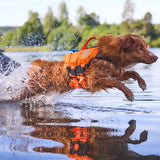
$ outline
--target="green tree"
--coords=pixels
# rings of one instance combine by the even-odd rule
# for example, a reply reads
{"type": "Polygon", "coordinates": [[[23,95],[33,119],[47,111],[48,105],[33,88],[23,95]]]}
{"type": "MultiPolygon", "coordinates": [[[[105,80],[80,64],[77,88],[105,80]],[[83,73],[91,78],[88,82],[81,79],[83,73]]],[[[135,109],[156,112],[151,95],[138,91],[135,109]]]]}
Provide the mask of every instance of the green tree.
{"type": "Polygon", "coordinates": [[[3,33],[0,32],[0,47],[3,39],[3,33]]]}
{"type": "Polygon", "coordinates": [[[91,13],[89,14],[84,14],[84,15],[79,17],[78,22],[79,25],[84,26],[90,26],[95,27],[99,25],[100,24],[99,21],[99,15],[98,17],[95,13],[91,13]]]}
{"type": "Polygon", "coordinates": [[[120,32],[121,34],[125,34],[132,33],[131,28],[131,24],[130,26],[129,20],[127,20],[122,22],[121,21],[120,28],[120,32]]]}
{"type": "Polygon", "coordinates": [[[12,42],[12,38],[14,35],[14,31],[8,31],[3,37],[2,39],[1,46],[6,47],[10,47],[12,42]]]}
{"type": "Polygon", "coordinates": [[[54,17],[51,7],[48,7],[48,10],[45,16],[43,23],[43,30],[45,35],[48,36],[51,31],[58,26],[58,22],[56,18],[54,17]]]}
{"type": "Polygon", "coordinates": [[[120,25],[120,33],[123,34],[131,33],[133,31],[132,24],[134,23],[133,16],[135,8],[134,2],[133,4],[131,1],[132,0],[126,0],[124,7],[124,9],[122,15],[122,20],[123,20],[120,25]]]}
{"type": "Polygon", "coordinates": [[[131,24],[130,25],[130,29],[132,33],[138,34],[142,35],[143,34],[142,31],[143,25],[142,20],[132,20],[131,24]]]}
{"type": "Polygon", "coordinates": [[[146,37],[149,36],[154,37],[154,27],[152,23],[151,24],[152,18],[152,17],[151,13],[147,12],[144,17],[142,21],[143,21],[143,31],[142,31],[144,36],[146,37]]]}
{"type": "Polygon", "coordinates": [[[59,14],[58,19],[60,24],[64,23],[64,22],[68,24],[68,13],[66,4],[63,0],[59,5],[58,10],[59,10],[59,14]]]}
{"type": "Polygon", "coordinates": [[[144,17],[145,24],[146,23],[151,23],[152,19],[152,14],[149,12],[147,12],[144,17]]]}
{"type": "Polygon", "coordinates": [[[125,20],[127,21],[123,21],[120,25],[120,34],[126,34],[131,33],[138,34],[142,34],[143,23],[142,20],[131,20],[129,23],[129,20],[125,20]]]}
{"type": "Polygon", "coordinates": [[[160,47],[160,37],[156,38],[158,39],[152,39],[154,40],[150,41],[150,46],[153,47],[160,47]]]}
{"type": "MultiPolygon", "coordinates": [[[[120,30],[119,25],[113,24],[114,25],[105,24],[107,23],[101,25],[97,25],[99,26],[93,28],[90,26],[88,26],[85,28],[83,30],[80,34],[81,40],[79,44],[78,45],[79,50],[81,47],[82,49],[82,47],[89,37],[90,38],[91,36],[95,36],[100,37],[104,35],[110,34],[114,35],[118,35],[120,34],[120,30]]],[[[97,41],[97,39],[95,39],[91,41],[88,45],[88,47],[90,47],[96,45],[97,41]]]]}
{"type": "Polygon", "coordinates": [[[86,13],[85,9],[81,6],[80,5],[76,13],[76,18],[78,25],[80,25],[79,22],[80,17],[84,17],[86,14],[86,13]]]}
{"type": "Polygon", "coordinates": [[[155,39],[160,37],[160,25],[158,24],[153,24],[154,28],[155,38],[154,36],[155,39]]]}
{"type": "Polygon", "coordinates": [[[13,33],[11,45],[13,47],[17,47],[19,44],[19,29],[15,29],[14,31],[13,29],[13,33]]]}
{"type": "Polygon", "coordinates": [[[18,46],[19,33],[18,35],[18,33],[19,29],[18,28],[16,29],[7,31],[9,32],[4,33],[1,35],[0,44],[1,47],[5,47],[18,46]]]}
{"type": "Polygon", "coordinates": [[[44,37],[42,25],[37,12],[34,12],[30,11],[29,14],[29,18],[27,22],[20,28],[19,35],[19,44],[21,45],[28,46],[43,45],[44,37]]]}
{"type": "Polygon", "coordinates": [[[76,48],[78,44],[80,39],[78,33],[75,33],[72,29],[67,27],[62,26],[60,27],[59,27],[53,30],[49,35],[47,41],[48,41],[48,45],[53,49],[51,50],[62,50],[67,49],[76,48]]]}

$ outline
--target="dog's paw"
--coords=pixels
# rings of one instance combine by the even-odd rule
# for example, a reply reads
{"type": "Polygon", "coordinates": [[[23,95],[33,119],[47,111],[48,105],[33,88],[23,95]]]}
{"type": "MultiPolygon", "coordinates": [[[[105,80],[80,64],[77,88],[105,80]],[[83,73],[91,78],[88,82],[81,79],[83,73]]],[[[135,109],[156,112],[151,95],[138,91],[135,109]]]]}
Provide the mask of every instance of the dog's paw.
{"type": "Polygon", "coordinates": [[[140,87],[143,91],[147,89],[147,86],[145,85],[141,85],[140,87]]]}
{"type": "Polygon", "coordinates": [[[125,87],[125,90],[124,88],[123,92],[128,100],[130,101],[134,101],[134,96],[132,92],[129,88],[125,87]]]}
{"type": "Polygon", "coordinates": [[[140,135],[140,142],[143,142],[147,140],[148,133],[149,132],[144,130],[140,135]]]}
{"type": "Polygon", "coordinates": [[[135,100],[134,96],[129,96],[131,97],[127,97],[128,100],[132,102],[133,101],[135,100]]]}
{"type": "Polygon", "coordinates": [[[135,129],[136,129],[136,120],[131,120],[127,123],[130,125],[130,128],[135,129]]]}
{"type": "Polygon", "coordinates": [[[143,91],[146,90],[147,87],[145,81],[142,79],[141,78],[138,82],[139,86],[143,91]]]}
{"type": "Polygon", "coordinates": [[[130,101],[134,101],[135,100],[134,97],[133,93],[129,90],[128,90],[127,94],[125,94],[128,100],[130,101]]]}

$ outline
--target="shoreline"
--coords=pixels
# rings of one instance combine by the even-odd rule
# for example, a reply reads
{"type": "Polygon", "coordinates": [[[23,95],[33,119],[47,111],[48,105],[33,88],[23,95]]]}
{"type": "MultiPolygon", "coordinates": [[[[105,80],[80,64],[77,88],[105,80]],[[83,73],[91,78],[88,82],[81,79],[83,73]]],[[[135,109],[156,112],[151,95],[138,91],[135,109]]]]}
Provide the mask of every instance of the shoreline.
{"type": "Polygon", "coordinates": [[[33,52],[44,51],[52,51],[51,47],[49,46],[33,46],[29,47],[25,46],[26,47],[12,47],[10,48],[0,49],[0,52],[2,50],[2,52],[28,52],[35,51],[33,52]]]}

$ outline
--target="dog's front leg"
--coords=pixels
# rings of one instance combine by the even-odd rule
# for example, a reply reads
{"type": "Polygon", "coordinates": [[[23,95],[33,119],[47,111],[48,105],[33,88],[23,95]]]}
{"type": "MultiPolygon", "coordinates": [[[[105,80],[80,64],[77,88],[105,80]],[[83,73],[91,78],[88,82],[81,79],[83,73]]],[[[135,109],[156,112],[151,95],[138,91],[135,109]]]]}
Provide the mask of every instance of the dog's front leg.
{"type": "Polygon", "coordinates": [[[143,90],[147,89],[146,88],[146,84],[144,80],[142,78],[137,72],[133,71],[126,71],[123,76],[121,80],[128,80],[129,78],[133,78],[133,79],[138,81],[139,87],[143,90]]]}
{"type": "Polygon", "coordinates": [[[148,131],[144,130],[142,133],[141,131],[140,138],[139,140],[131,140],[130,138],[125,142],[132,144],[139,144],[146,141],[148,136],[148,131]]]}
{"type": "Polygon", "coordinates": [[[115,87],[116,88],[120,90],[124,93],[128,100],[132,101],[134,100],[134,96],[131,90],[126,87],[122,82],[115,79],[111,79],[105,78],[103,79],[99,79],[97,83],[98,87],[102,89],[111,88],[115,87]]]}
{"type": "Polygon", "coordinates": [[[132,135],[136,128],[136,121],[135,120],[131,120],[128,122],[129,126],[125,131],[125,134],[124,135],[120,137],[120,140],[123,142],[127,142],[130,136],[132,135]]]}

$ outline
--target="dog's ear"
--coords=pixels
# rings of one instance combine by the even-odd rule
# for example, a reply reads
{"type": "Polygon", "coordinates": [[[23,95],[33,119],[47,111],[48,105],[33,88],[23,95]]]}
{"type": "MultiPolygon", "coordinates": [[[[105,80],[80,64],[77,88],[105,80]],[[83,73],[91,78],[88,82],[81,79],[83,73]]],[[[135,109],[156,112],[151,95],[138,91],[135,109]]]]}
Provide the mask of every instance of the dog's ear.
{"type": "Polygon", "coordinates": [[[134,43],[134,37],[133,37],[130,35],[122,35],[124,36],[120,36],[120,48],[125,52],[131,51],[130,50],[132,47],[134,43]]]}
{"type": "Polygon", "coordinates": [[[119,52],[120,46],[120,41],[118,36],[106,35],[107,36],[102,36],[98,41],[97,46],[99,47],[99,51],[103,54],[102,55],[106,56],[108,55],[109,53],[109,55],[114,53],[112,52],[119,52]]]}

